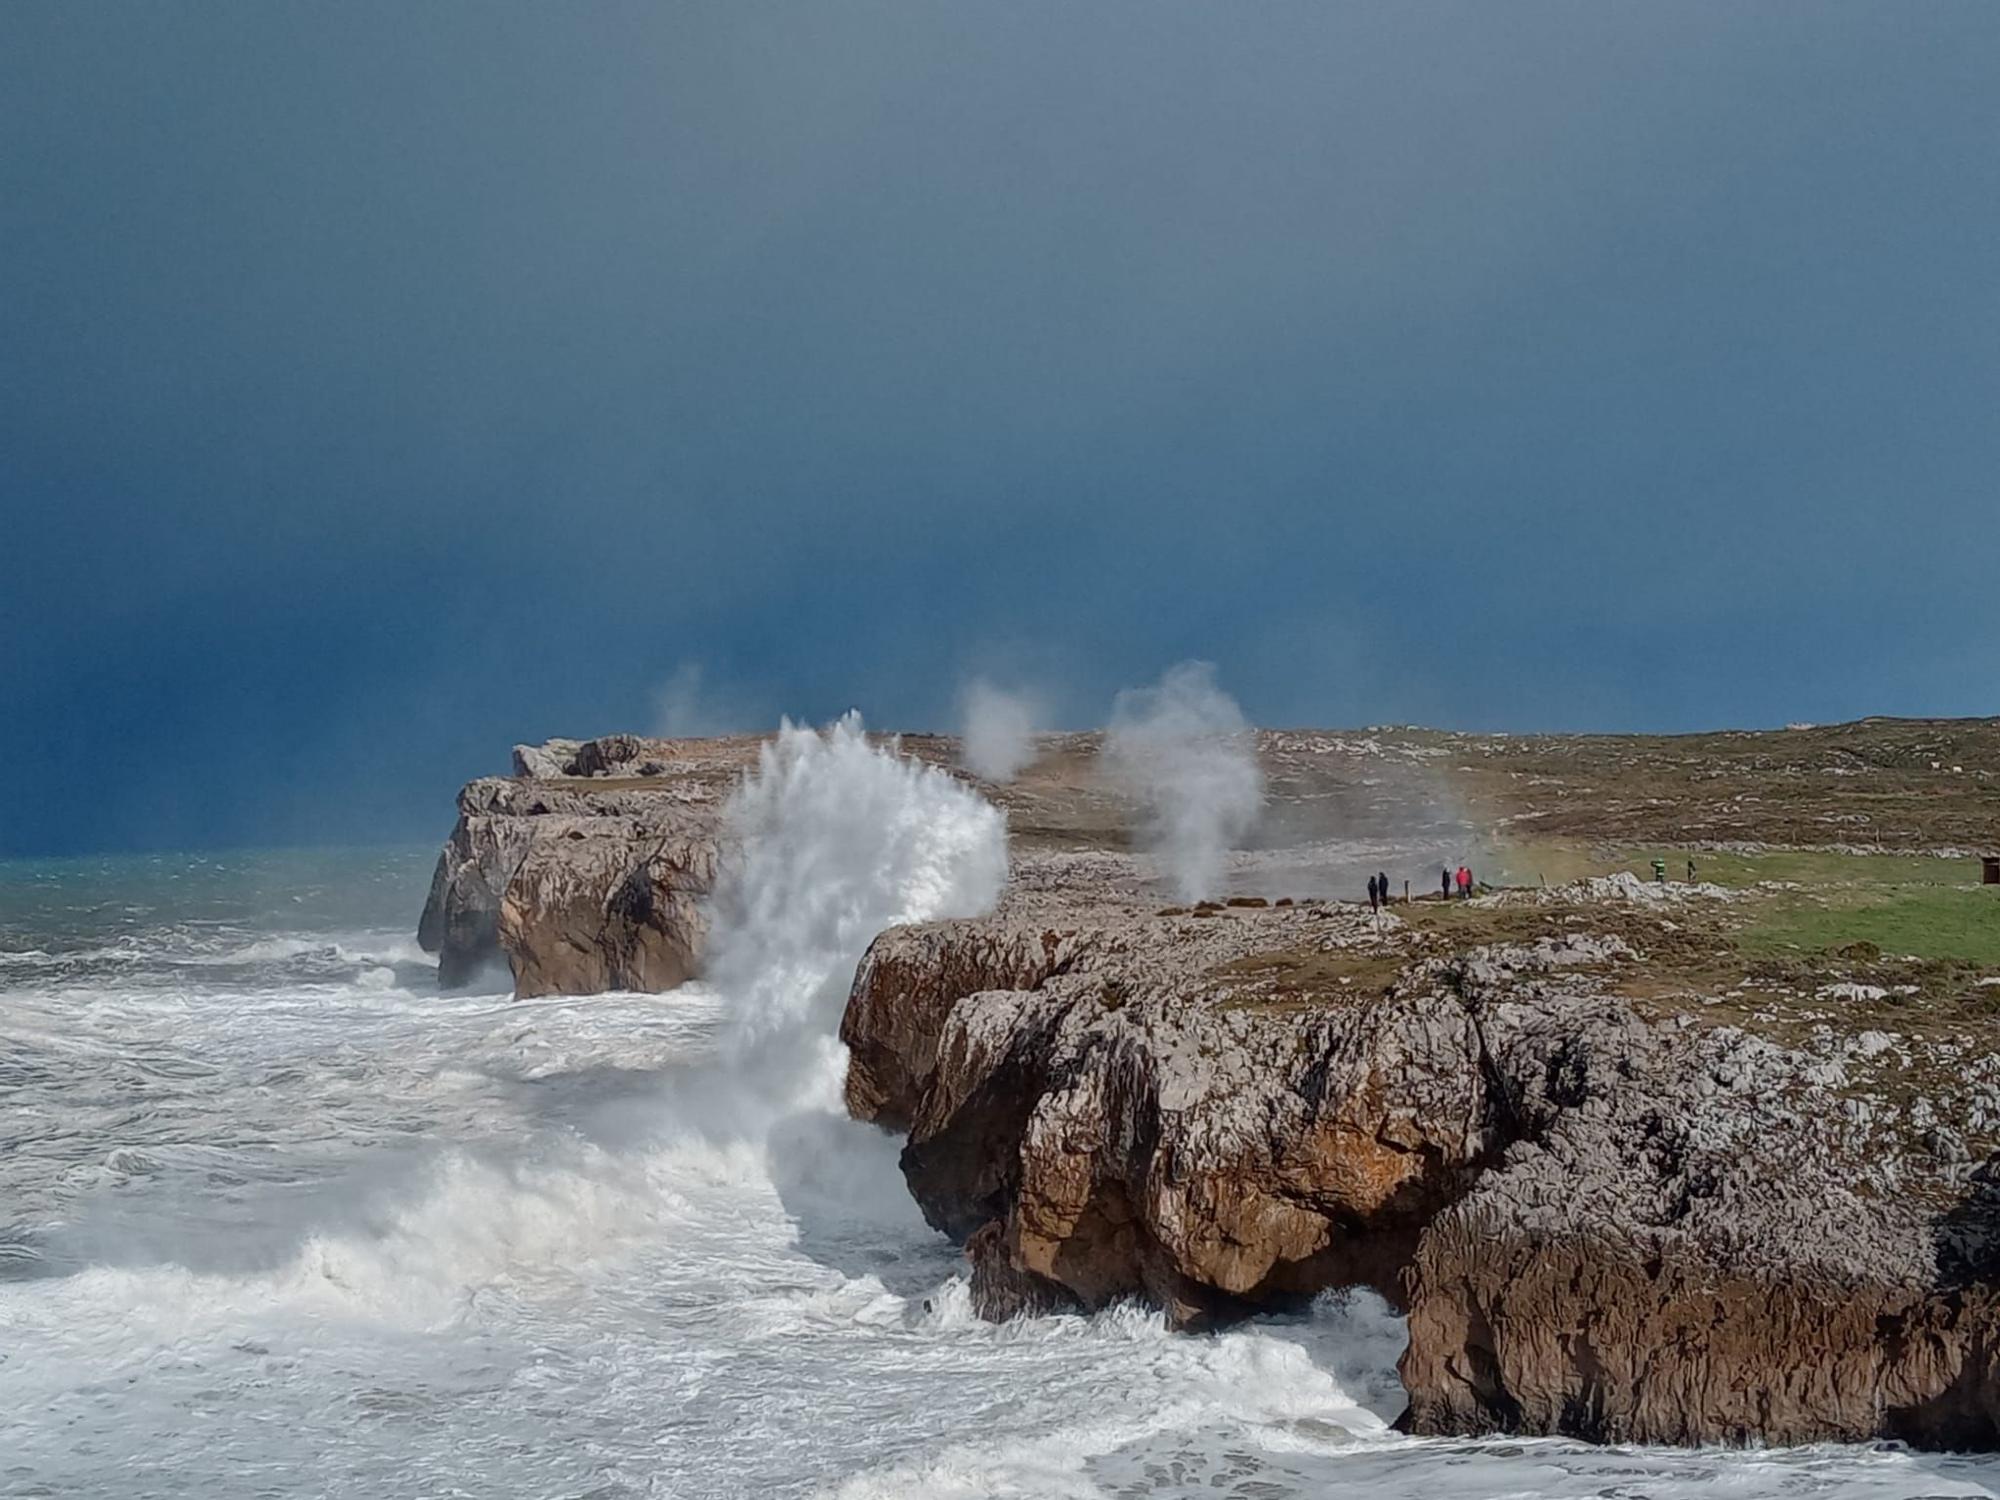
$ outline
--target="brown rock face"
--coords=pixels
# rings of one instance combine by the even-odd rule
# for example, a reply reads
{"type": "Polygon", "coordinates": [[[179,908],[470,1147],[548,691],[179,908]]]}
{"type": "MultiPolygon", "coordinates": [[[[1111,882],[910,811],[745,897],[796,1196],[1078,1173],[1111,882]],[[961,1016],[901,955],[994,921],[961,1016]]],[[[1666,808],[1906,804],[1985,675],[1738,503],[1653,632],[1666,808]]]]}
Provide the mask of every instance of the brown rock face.
{"type": "Polygon", "coordinates": [[[1880,1136],[1862,1182],[1850,1110],[1803,1055],[1729,1029],[1681,1029],[1649,1023],[1601,987],[1619,946],[1585,938],[1408,963],[1395,983],[1296,1001],[1240,981],[1274,951],[1355,967],[1407,939],[1345,908],[1308,906],[1165,918],[1097,902],[1094,923],[1057,923],[1017,902],[1011,915],[885,933],[859,971],[843,1031],[854,1053],[848,1100],[856,1115],[908,1128],[904,1174],[930,1222],[968,1243],[975,1306],[992,1318],[1148,1296],[1178,1325],[1202,1325],[1336,1286],[1369,1284],[1409,1313],[1406,1426],[1424,1433],[1516,1432],[1673,1443],[1899,1438],[1923,1444],[1992,1446],[2000,1435],[2000,1298],[1991,1281],[1992,1211],[1981,1190],[1941,1217],[1937,1165],[1880,1136]]]}
{"type": "Polygon", "coordinates": [[[2000,1434],[1991,1348],[1999,1323],[1992,1284],[1961,1257],[1994,1242],[1987,1207],[1976,1198],[1943,1221],[1919,1202],[1936,1168],[1885,1135],[1874,1149],[1910,1186],[1909,1196],[1858,1191],[1853,1150],[1829,1124],[1842,1113],[1788,1051],[1736,1035],[1672,1033],[1640,1022],[1615,1001],[1510,999],[1509,985],[1475,967],[1459,979],[1481,1016],[1498,1071],[1509,1080],[1513,1136],[1503,1158],[1425,1228],[1410,1271],[1409,1426],[1419,1432],[1527,1431],[1619,1442],[1798,1442],[1893,1437],[1930,1445],[1992,1447],[2000,1434]]]}
{"type": "Polygon", "coordinates": [[[513,872],[501,901],[496,924],[498,944],[511,960],[517,994],[596,994],[611,989],[666,990],[694,977],[707,930],[701,901],[713,885],[718,855],[708,818],[656,815],[637,818],[560,819],[539,834],[513,872]]]}
{"type": "Polygon", "coordinates": [[[966,1240],[965,1251],[972,1268],[971,1290],[974,1312],[987,1321],[1000,1322],[1015,1317],[1079,1310],[1083,1304],[1062,1285],[1020,1267],[1018,1251],[1008,1245],[1005,1226],[997,1220],[984,1225],[966,1240]]]}
{"type": "Polygon", "coordinates": [[[894,940],[874,943],[862,961],[839,1034],[851,1051],[845,1098],[854,1117],[907,1130],[935,1062],[938,1042],[952,1008],[965,996],[984,989],[1033,990],[1074,964],[1077,956],[1076,934],[1022,929],[996,933],[968,932],[959,924],[898,929],[894,940]]]}
{"type": "Polygon", "coordinates": [[[495,778],[471,782],[459,795],[459,819],[439,858],[418,933],[421,947],[439,955],[441,985],[454,989],[468,983],[484,968],[501,960],[497,924],[501,898],[539,828],[510,810],[511,784],[495,778]]]}
{"type": "Polygon", "coordinates": [[[1450,1196],[1487,1144],[1485,1090],[1474,1030],[1461,1004],[1431,998],[1350,1006],[1305,1018],[1275,1010],[1203,1006],[1197,996],[1201,971],[1298,926],[1344,935],[1360,920],[1340,908],[1244,912],[1225,921],[1134,917],[1129,923],[1063,930],[1006,922],[951,924],[893,932],[878,941],[859,974],[843,1032],[854,1049],[849,1104],[863,1118],[910,1123],[903,1168],[930,1222],[961,1237],[998,1222],[1010,1270],[1044,1280],[1088,1307],[1141,1291],[1161,1302],[1180,1323],[1198,1323],[1329,1285],[1366,1283],[1400,1299],[1399,1272],[1421,1223],[1450,1196]],[[976,988],[953,1005],[925,972],[976,988]],[[1034,988],[1000,988],[1041,974],[1034,988]],[[1164,952],[1183,962],[1155,967],[1164,952]]]}
{"type": "MultiPolygon", "coordinates": [[[[1783,962],[1753,979],[1724,922],[1698,919],[1632,880],[1369,916],[1343,905],[1242,902],[1354,887],[1381,865],[1341,841],[1419,833],[1443,843],[1402,868],[1456,862],[1475,833],[1439,809],[1462,804],[1586,840],[1822,839],[1850,805],[1848,775],[1868,778],[1871,841],[1929,849],[1991,825],[1973,775],[1942,777],[1938,765],[1987,766],[1996,726],[1873,722],[1810,732],[1659,741],[1265,731],[1259,741],[1269,793],[1300,847],[1245,852],[1233,901],[1162,913],[1142,896],[1155,872],[1126,849],[1133,811],[1097,774],[1095,736],[1052,736],[1013,784],[983,790],[1008,809],[1016,865],[1000,914],[884,933],[860,966],[843,1024],[851,1112],[907,1133],[902,1169],[929,1222],[966,1242],[975,1307],[995,1319],[1149,1297],[1176,1326],[1209,1324],[1338,1286],[1369,1285],[1408,1315],[1406,1426],[1427,1433],[1517,1432],[1674,1443],[1894,1438],[1932,1446],[2000,1446],[2000,1154],[2000,1096],[2000,1043],[1988,1002],[1993,965],[1926,966],[1861,948],[1783,962]]],[[[674,985],[700,964],[700,899],[715,876],[720,805],[758,743],[610,738],[517,747],[514,775],[468,785],[420,929],[448,985],[504,959],[523,994],[674,985]]],[[[955,764],[951,740],[909,737],[904,754],[955,764]]]]}
{"type": "Polygon", "coordinates": [[[1896,1437],[1928,1445],[1992,1447],[1996,1406],[1990,1340],[1996,1326],[1991,1296],[1940,1298],[1914,1288],[1798,1276],[1718,1274],[1714,1262],[1682,1254],[1648,1259],[1629,1244],[1532,1238],[1456,1213],[1427,1233],[1413,1281],[1423,1290],[1412,1311],[1411,1348],[1402,1372],[1413,1399],[1407,1425],[1425,1433],[1512,1431],[1573,1435],[1608,1442],[1796,1444],[1828,1438],[1896,1437]]]}
{"type": "Polygon", "coordinates": [[[584,994],[616,989],[664,990],[697,973],[705,932],[701,903],[716,878],[721,807],[731,785],[755,759],[755,740],[667,741],[615,736],[593,741],[558,741],[514,750],[516,777],[475,780],[459,796],[459,820],[439,859],[418,936],[424,948],[439,953],[440,984],[451,988],[469,983],[483,968],[505,961],[519,995],[584,994]]]}

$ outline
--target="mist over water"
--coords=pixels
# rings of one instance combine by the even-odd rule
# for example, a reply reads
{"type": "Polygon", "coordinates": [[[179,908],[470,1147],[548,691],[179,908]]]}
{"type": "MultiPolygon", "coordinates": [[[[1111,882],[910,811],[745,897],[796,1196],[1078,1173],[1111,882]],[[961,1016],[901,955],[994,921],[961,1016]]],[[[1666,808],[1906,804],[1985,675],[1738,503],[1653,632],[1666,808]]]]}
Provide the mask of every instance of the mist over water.
{"type": "Polygon", "coordinates": [[[1560,1443],[1422,1442],[1393,1434],[1402,1325],[1372,1298],[1324,1297],[1309,1315],[1263,1320],[1222,1336],[1175,1337],[1139,1307],[992,1327],[971,1317],[958,1252],[922,1224],[896,1170],[897,1140],[843,1118],[832,1029],[856,957],[881,922],[980,910],[1005,874],[999,814],[947,778],[890,759],[845,722],[822,734],[788,728],[729,809],[745,849],[719,894],[712,982],[668,995],[514,1001],[502,994],[441,996],[407,932],[424,890],[425,854],[0,867],[0,1250],[0,1493],[7,1496],[621,1497],[1078,1497],[1583,1497],[1987,1495],[2000,1466],[1875,1448],[1750,1454],[1600,1451],[1560,1443]]]}

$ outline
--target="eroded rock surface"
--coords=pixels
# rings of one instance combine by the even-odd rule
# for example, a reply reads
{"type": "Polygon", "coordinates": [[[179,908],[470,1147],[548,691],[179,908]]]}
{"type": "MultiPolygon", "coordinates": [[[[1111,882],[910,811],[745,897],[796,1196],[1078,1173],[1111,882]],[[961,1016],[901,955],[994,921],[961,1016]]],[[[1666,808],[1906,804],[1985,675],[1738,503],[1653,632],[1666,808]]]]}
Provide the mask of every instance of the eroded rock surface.
{"type": "Polygon", "coordinates": [[[716,877],[721,809],[729,788],[755,758],[757,740],[669,741],[616,737],[515,747],[515,777],[475,780],[460,793],[458,821],[440,856],[419,930],[420,943],[438,955],[441,984],[462,987],[489,966],[505,963],[521,996],[669,989],[696,973],[705,932],[702,901],[716,877]]]}
{"type": "MultiPolygon", "coordinates": [[[[860,967],[843,1024],[851,1111],[907,1135],[903,1170],[929,1221],[966,1242],[975,1307],[997,1319],[1149,1297],[1179,1326],[1206,1325],[1342,1285],[1371,1285],[1408,1314],[1407,1426],[1433,1434],[1505,1431],[1675,1442],[1891,1437],[1957,1447],[2000,1443],[2000,1035],[1993,965],[1916,958],[1866,943],[1751,960],[1730,938],[1781,890],[1640,881],[1627,872],[1545,889],[1531,865],[1523,888],[1464,903],[1400,904],[1379,919],[1352,905],[1279,898],[1354,890],[1380,867],[1426,890],[1441,863],[1491,868],[1455,807],[1512,829],[1602,839],[1887,846],[1939,852],[1987,827],[2000,724],[1868,722],[1824,731],[1664,740],[1264,731],[1258,740],[1273,807],[1267,846],[1235,853],[1225,876],[1236,903],[1163,910],[1154,868],[1126,844],[1133,811],[1095,770],[1095,736],[1050,736],[1014,783],[981,789],[1009,811],[1015,869],[999,913],[882,934],[860,967]],[[1855,784],[1870,788],[1869,816],[1851,811],[1855,784]]],[[[700,963],[702,896],[716,875],[721,804],[758,743],[609,737],[518,747],[513,775],[467,786],[421,927],[447,984],[504,959],[523,994],[673,985],[700,963]]],[[[953,765],[953,741],[913,735],[902,752],[953,765]]]]}
{"type": "Polygon", "coordinates": [[[860,970],[843,1032],[853,1051],[848,1100],[857,1115],[910,1128],[903,1164],[913,1192],[932,1223],[961,1237],[994,1223],[1012,1269],[1045,1279],[1088,1307],[1144,1291],[1188,1323],[1331,1285],[1369,1283],[1395,1299],[1417,1228],[1462,1190],[1464,1176],[1488,1149],[1489,1106],[1477,1032],[1465,1007],[1450,996],[1416,994],[1301,1009],[1260,998],[1217,1004],[1212,972],[1301,941],[1331,949],[1380,941],[1393,924],[1335,904],[1168,917],[1098,911],[1090,924],[1053,926],[1029,916],[901,929],[879,940],[860,970]]]}
{"type": "Polygon", "coordinates": [[[1018,890],[995,918],[897,929],[879,939],[860,969],[842,1032],[854,1053],[847,1098],[856,1115],[908,1130],[903,1170],[928,1220],[969,1245],[975,1305],[991,1317],[1149,1297],[1178,1325],[1201,1325],[1335,1286],[1369,1284],[1409,1313],[1407,1426],[1429,1433],[1508,1431],[1671,1443],[1889,1438],[1988,1447],[2000,1436],[2000,1328],[1990,1274],[1994,1233],[1976,1156],[1908,1126],[1976,1113],[1979,1087],[1921,1108],[1897,1102],[1889,1074],[1857,1080],[1861,1048],[1830,1069],[1822,1048],[1784,1046],[1734,1026],[1660,1020],[1617,991],[1644,971],[1646,922],[1670,942],[1676,923],[1627,908],[1626,933],[1574,931],[1459,949],[1437,933],[1340,905],[1210,908],[1165,916],[1124,898],[1070,905],[1018,890]],[[1874,1113],[1850,1107],[1874,1089],[1874,1113]]]}

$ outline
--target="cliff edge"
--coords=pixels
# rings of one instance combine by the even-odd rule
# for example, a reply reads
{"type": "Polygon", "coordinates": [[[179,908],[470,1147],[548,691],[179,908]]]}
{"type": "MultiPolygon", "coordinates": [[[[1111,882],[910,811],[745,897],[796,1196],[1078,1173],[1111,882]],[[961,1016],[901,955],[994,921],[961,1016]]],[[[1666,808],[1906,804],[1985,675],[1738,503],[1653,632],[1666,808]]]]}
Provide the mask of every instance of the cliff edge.
{"type": "Polygon", "coordinates": [[[1668,897],[1628,879],[1391,910],[1323,903],[1155,909],[1039,890],[1029,869],[997,916],[887,932],[861,964],[844,1021],[852,1113],[907,1132],[902,1169],[928,1220],[967,1244],[977,1308],[995,1318],[1145,1296],[1180,1326],[1203,1326],[1341,1286],[1370,1285],[1408,1315],[1406,1426],[1424,1434],[1511,1432],[1664,1443],[1896,1438],[1927,1445],[1992,1447],[2000,1433],[2000,1329],[1992,1273],[2000,1245],[1989,1173],[2000,1117],[2000,1058],[1953,1028],[1853,1029],[1791,974],[1749,972],[1717,999],[1701,994],[1735,912],[1730,892],[1694,887],[1668,897]]]}
{"type": "Polygon", "coordinates": [[[705,931],[702,903],[715,878],[722,804],[730,787],[756,757],[757,740],[666,741],[614,736],[515,748],[513,777],[476,779],[459,793],[457,822],[439,857],[418,932],[421,946],[438,955],[440,983],[450,989],[471,983],[482,971],[505,965],[520,996],[671,989],[696,973],[705,931]]]}
{"type": "MultiPolygon", "coordinates": [[[[1411,730],[1259,732],[1268,806],[1258,845],[1229,857],[1222,902],[1165,905],[1159,869],[1127,843],[1134,812],[1096,767],[1097,736],[1048,736],[1015,782],[981,789],[1008,810],[1014,873],[994,915],[886,931],[860,963],[842,1022],[850,1112],[906,1136],[902,1170],[928,1221],[966,1246],[976,1307],[993,1319],[1147,1298],[1177,1326],[1200,1328],[1346,1286],[1372,1286],[1407,1316],[1405,1426],[1429,1434],[1511,1432],[1669,1443],[1899,1439],[1933,1447],[2000,1447],[2000,891],[1977,883],[2000,761],[2000,721],[1870,721],[1818,729],[1667,738],[1470,736],[1411,730]],[[1381,914],[1335,899],[1384,868],[1418,895],[1464,858],[1502,889],[1473,900],[1397,899],[1381,914]]],[[[518,748],[513,776],[472,782],[438,865],[420,934],[448,986],[504,961],[521,995],[668,988],[698,971],[728,792],[757,756],[759,740],[668,741],[619,736],[518,748]]],[[[952,766],[953,741],[912,735],[902,753],[952,766]]]]}

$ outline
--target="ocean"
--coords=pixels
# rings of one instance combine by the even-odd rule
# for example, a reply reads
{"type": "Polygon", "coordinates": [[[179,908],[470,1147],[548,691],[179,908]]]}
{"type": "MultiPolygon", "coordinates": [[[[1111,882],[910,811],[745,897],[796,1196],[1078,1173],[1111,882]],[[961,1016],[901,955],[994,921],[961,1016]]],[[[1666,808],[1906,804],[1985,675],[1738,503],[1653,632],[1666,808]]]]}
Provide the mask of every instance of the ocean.
{"type": "Polygon", "coordinates": [[[1908,1497],[2000,1494],[2000,1459],[1915,1454],[1889,1445],[1744,1452],[1597,1448],[1557,1441],[1412,1439],[1397,1434],[1399,1321],[1372,1296],[1323,1296],[1311,1311],[1204,1336],[1169,1335],[1143,1307],[990,1326],[971,1316],[958,1252],[921,1222],[895,1168],[898,1142],[841,1115],[835,1021],[859,948],[888,921],[976,911],[1004,876],[1004,834],[976,797],[837,733],[789,739],[737,810],[749,854],[718,906],[718,958],[708,983],[673,993],[516,1002],[503,992],[444,995],[411,936],[434,854],[429,848],[169,855],[0,863],[0,1495],[27,1497],[690,1497],[1170,1497],[1265,1500],[1287,1497],[1908,1497]]]}

